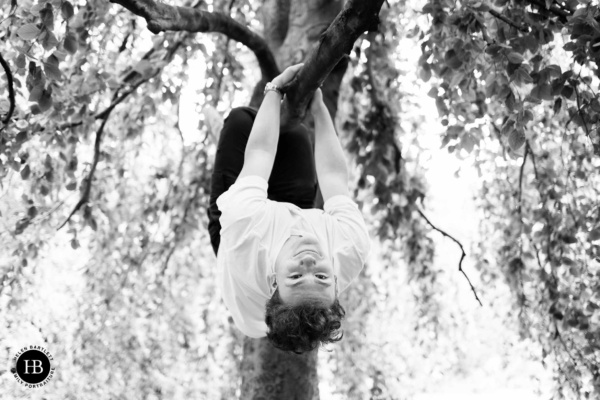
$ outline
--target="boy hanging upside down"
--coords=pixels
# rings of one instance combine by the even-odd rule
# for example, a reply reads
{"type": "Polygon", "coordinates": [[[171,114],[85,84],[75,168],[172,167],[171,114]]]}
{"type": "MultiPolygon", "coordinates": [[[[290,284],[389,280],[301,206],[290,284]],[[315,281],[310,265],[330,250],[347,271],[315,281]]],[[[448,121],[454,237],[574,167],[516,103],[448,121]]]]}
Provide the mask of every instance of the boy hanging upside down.
{"type": "Polygon", "coordinates": [[[370,249],[370,241],[363,217],[356,204],[349,196],[347,167],[342,148],[319,88],[315,93],[310,107],[315,123],[314,153],[309,133],[303,123],[280,133],[281,87],[293,80],[303,63],[288,68],[266,86],[264,99],[257,113],[253,108],[243,107],[233,109],[225,120],[219,140],[212,177],[209,216],[209,230],[218,265],[218,283],[225,303],[237,327],[246,335],[253,338],[267,337],[274,346],[282,350],[300,353],[312,350],[323,344],[339,341],[342,336],[340,323],[346,313],[338,300],[338,294],[347,288],[363,267],[370,249]],[[323,210],[314,207],[318,183],[324,202],[323,210]]]}

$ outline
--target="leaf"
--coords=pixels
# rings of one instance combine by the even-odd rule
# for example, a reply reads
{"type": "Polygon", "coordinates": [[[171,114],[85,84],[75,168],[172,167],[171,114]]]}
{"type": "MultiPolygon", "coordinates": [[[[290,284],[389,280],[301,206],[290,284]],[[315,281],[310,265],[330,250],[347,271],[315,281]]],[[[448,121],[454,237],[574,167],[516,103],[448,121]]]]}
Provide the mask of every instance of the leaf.
{"type": "Polygon", "coordinates": [[[20,27],[17,31],[17,35],[20,37],[24,40],[32,40],[34,39],[38,36],[41,31],[37,27],[35,24],[27,24],[20,27]]]}
{"type": "Polygon", "coordinates": [[[466,133],[462,136],[461,141],[461,145],[462,149],[463,149],[469,153],[471,153],[473,149],[475,144],[475,140],[471,134],[470,133],[466,133]]]}
{"type": "Polygon", "coordinates": [[[61,13],[64,19],[68,20],[73,17],[74,13],[74,9],[72,4],[68,1],[64,1],[61,6],[61,13]]]}
{"type": "Polygon", "coordinates": [[[42,95],[44,89],[44,85],[42,84],[38,84],[30,91],[30,95],[29,96],[28,101],[33,102],[38,102],[42,95]]]}
{"type": "Polygon", "coordinates": [[[30,219],[28,218],[23,218],[18,221],[17,222],[15,226],[15,235],[18,235],[22,233],[28,227],[30,223],[30,219]]]}
{"type": "Polygon", "coordinates": [[[519,83],[532,83],[533,79],[526,69],[522,67],[519,67],[515,72],[515,80],[519,83]]]}
{"type": "Polygon", "coordinates": [[[419,71],[419,77],[425,82],[429,81],[432,75],[431,69],[429,68],[421,68],[419,71]]]}
{"type": "Polygon", "coordinates": [[[28,208],[27,213],[29,218],[34,218],[37,214],[37,208],[34,206],[32,206],[28,208]]]}
{"type": "Polygon", "coordinates": [[[86,221],[90,227],[93,231],[97,231],[97,224],[96,220],[92,217],[86,220],[86,221]]]}
{"type": "Polygon", "coordinates": [[[24,54],[19,54],[16,59],[15,62],[16,66],[20,69],[25,68],[26,64],[26,59],[24,54]]]}
{"type": "Polygon", "coordinates": [[[515,108],[516,103],[516,99],[512,91],[510,91],[505,100],[505,104],[510,111],[513,111],[515,108]]]}
{"type": "Polygon", "coordinates": [[[54,15],[52,6],[50,3],[46,3],[46,4],[45,8],[40,11],[40,17],[44,26],[50,31],[52,31],[54,27],[54,15]]]}
{"type": "Polygon", "coordinates": [[[53,55],[51,55],[44,63],[44,70],[47,76],[55,80],[60,80],[62,79],[61,74],[59,67],[59,61],[57,57],[53,55]]]}
{"type": "Polygon", "coordinates": [[[457,56],[456,52],[452,49],[449,49],[445,54],[444,59],[446,63],[449,67],[453,69],[457,69],[461,67],[463,63],[461,59],[457,56]]]}
{"type": "Polygon", "coordinates": [[[496,56],[502,49],[502,47],[497,44],[494,43],[487,46],[485,50],[486,53],[492,56],[496,56]]]}
{"type": "Polygon", "coordinates": [[[39,106],[41,112],[47,111],[52,105],[53,103],[51,95],[52,94],[50,90],[46,89],[42,91],[42,95],[39,100],[38,102],[38,106],[39,106]]]}
{"type": "Polygon", "coordinates": [[[599,226],[590,231],[588,237],[590,241],[595,241],[600,240],[600,226],[599,226]]]}
{"type": "Polygon", "coordinates": [[[78,42],[76,36],[71,32],[69,32],[65,37],[63,45],[64,49],[71,54],[73,54],[77,52],[78,48],[78,42]]]}
{"type": "Polygon", "coordinates": [[[44,38],[42,41],[42,45],[46,51],[50,50],[55,47],[58,43],[58,41],[56,37],[52,32],[48,32],[48,33],[44,38]]]}
{"type": "Polygon", "coordinates": [[[501,133],[504,135],[505,135],[512,131],[514,127],[515,123],[516,122],[512,119],[508,119],[504,124],[501,129],[501,133]]]}
{"type": "Polygon", "coordinates": [[[542,100],[553,100],[554,97],[552,95],[552,89],[550,85],[548,84],[542,84],[544,85],[540,85],[540,95],[542,100]]]}
{"type": "Polygon", "coordinates": [[[563,98],[559,97],[557,98],[556,98],[554,103],[553,110],[555,114],[561,109],[562,105],[562,99],[563,98]]]}
{"type": "Polygon", "coordinates": [[[561,95],[565,97],[567,99],[572,99],[574,92],[574,91],[573,87],[569,85],[565,85],[562,89],[561,91],[561,95]]]}
{"type": "Polygon", "coordinates": [[[508,61],[514,64],[519,64],[524,62],[525,61],[522,55],[516,52],[511,52],[507,55],[508,61]]]}
{"type": "Polygon", "coordinates": [[[562,241],[568,244],[573,244],[577,243],[577,239],[574,235],[568,234],[564,234],[566,235],[561,235],[561,237],[562,241]]]}
{"type": "Polygon", "coordinates": [[[27,180],[30,176],[31,171],[29,165],[27,165],[20,171],[20,175],[23,180],[27,180]]]}
{"type": "Polygon", "coordinates": [[[21,143],[25,142],[28,138],[28,134],[27,131],[22,131],[17,134],[16,138],[15,138],[17,143],[21,143]]]}
{"type": "Polygon", "coordinates": [[[526,140],[525,136],[522,130],[518,129],[514,129],[509,135],[508,142],[512,150],[515,151],[519,150],[524,144],[526,140]]]}
{"type": "Polygon", "coordinates": [[[135,65],[133,69],[139,73],[144,76],[149,76],[153,69],[154,68],[152,63],[150,61],[142,59],[135,65]]]}

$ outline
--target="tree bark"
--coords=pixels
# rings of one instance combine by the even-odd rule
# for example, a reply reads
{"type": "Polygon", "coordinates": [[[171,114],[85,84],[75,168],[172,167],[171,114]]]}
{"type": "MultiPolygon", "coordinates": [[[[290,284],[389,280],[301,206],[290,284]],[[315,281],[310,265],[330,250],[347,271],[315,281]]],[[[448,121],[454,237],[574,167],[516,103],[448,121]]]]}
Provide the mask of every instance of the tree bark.
{"type": "Polygon", "coordinates": [[[260,339],[253,339],[245,337],[243,353],[242,374],[241,400],[319,400],[319,395],[317,371],[316,367],[317,361],[317,351],[300,355],[284,352],[274,348],[266,338],[260,339]]]}
{"type": "MultiPolygon", "coordinates": [[[[266,0],[266,8],[263,17],[280,18],[280,24],[267,24],[266,33],[274,36],[267,41],[246,27],[222,13],[213,13],[189,7],[172,6],[152,0],[110,0],[145,18],[152,33],[164,31],[217,32],[223,33],[249,47],[257,57],[262,75],[261,81],[255,88],[250,105],[257,106],[260,102],[264,85],[279,73],[278,66],[289,65],[303,61],[305,65],[295,79],[282,90],[287,93],[282,109],[282,125],[295,125],[304,119],[309,104],[316,89],[323,84],[331,73],[349,54],[355,41],[366,31],[375,31],[379,23],[379,12],[384,0],[348,0],[339,13],[340,1],[332,0],[316,0],[296,2],[285,0],[277,4],[270,0],[266,0]],[[274,56],[267,43],[273,43],[278,50],[274,56]],[[289,7],[288,23],[282,21],[289,7]],[[285,40],[281,41],[285,33],[285,40]],[[335,16],[334,21],[329,22],[335,16]]],[[[334,98],[330,93],[324,93],[328,105],[331,109],[334,98]]]]}
{"type": "MultiPolygon", "coordinates": [[[[241,370],[242,378],[241,400],[266,399],[319,400],[317,369],[318,350],[302,355],[286,353],[272,347],[266,338],[260,339],[253,339],[245,337],[241,370]]],[[[265,33],[265,39],[282,69],[290,65],[303,61],[308,53],[316,46],[321,35],[340,12],[342,4],[338,1],[328,1],[292,2],[276,0],[266,0],[261,11],[265,33]]],[[[325,102],[333,118],[337,111],[337,103],[341,81],[348,65],[345,56],[325,79],[322,87],[325,102]]],[[[251,106],[259,107],[265,82],[260,82],[255,89],[251,106]]],[[[323,208],[323,200],[319,190],[316,201],[317,208],[323,208]]],[[[310,129],[311,133],[314,141],[314,130],[310,129]]],[[[313,121],[306,121],[310,127],[313,121]]]]}
{"type": "Polygon", "coordinates": [[[227,15],[216,12],[210,12],[190,7],[184,7],[172,6],[152,0],[109,0],[112,2],[121,5],[133,13],[144,18],[150,31],[156,34],[165,31],[212,32],[222,33],[233,39],[245,45],[255,53],[260,67],[263,79],[269,80],[278,75],[279,69],[265,40],[247,27],[239,23],[227,15]]]}

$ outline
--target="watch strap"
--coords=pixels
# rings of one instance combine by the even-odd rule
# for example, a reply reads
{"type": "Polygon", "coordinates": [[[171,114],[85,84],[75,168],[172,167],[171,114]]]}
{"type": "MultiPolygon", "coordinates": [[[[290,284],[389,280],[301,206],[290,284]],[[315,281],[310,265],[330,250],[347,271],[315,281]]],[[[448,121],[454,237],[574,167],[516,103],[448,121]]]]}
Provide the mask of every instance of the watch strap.
{"type": "Polygon", "coordinates": [[[283,97],[283,94],[280,88],[276,85],[271,82],[268,82],[265,86],[265,87],[263,95],[267,95],[265,94],[269,91],[274,91],[278,93],[279,95],[283,97]]]}

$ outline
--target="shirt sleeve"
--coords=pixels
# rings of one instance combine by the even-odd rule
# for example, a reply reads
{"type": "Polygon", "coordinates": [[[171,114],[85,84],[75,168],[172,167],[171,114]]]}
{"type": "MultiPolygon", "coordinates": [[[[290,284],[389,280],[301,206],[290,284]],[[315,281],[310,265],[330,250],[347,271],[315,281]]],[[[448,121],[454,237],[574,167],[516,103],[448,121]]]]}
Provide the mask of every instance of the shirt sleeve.
{"type": "Polygon", "coordinates": [[[255,224],[263,218],[266,209],[268,182],[260,176],[252,175],[238,179],[229,189],[220,195],[216,201],[218,207],[221,212],[220,221],[221,229],[225,230],[236,222],[241,223],[243,222],[249,225],[255,224]]]}
{"type": "Polygon", "coordinates": [[[371,246],[369,234],[364,219],[356,203],[348,195],[336,195],[328,199],[324,205],[324,211],[332,216],[337,226],[335,230],[340,237],[334,241],[334,257],[339,266],[339,279],[340,291],[343,291],[360,272],[362,269],[370,252],[371,246]]]}

